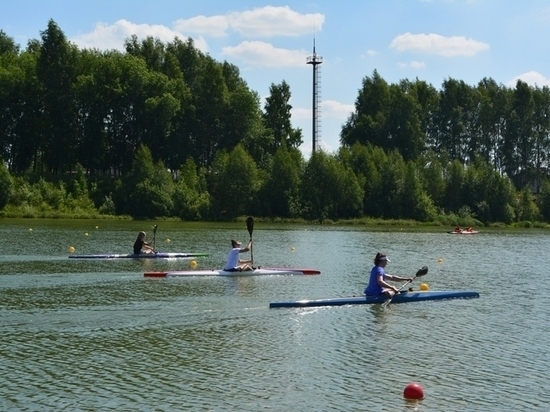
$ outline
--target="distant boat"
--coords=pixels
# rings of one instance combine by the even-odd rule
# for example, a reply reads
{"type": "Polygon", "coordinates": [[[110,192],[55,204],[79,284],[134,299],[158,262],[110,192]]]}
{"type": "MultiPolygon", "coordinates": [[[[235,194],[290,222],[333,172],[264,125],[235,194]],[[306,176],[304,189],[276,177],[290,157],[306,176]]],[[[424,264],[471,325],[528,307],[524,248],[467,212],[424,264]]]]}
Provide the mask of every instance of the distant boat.
{"type": "Polygon", "coordinates": [[[460,235],[470,235],[477,234],[480,232],[477,230],[460,229],[458,232],[455,228],[455,230],[447,232],[447,233],[451,234],[460,235]]]}

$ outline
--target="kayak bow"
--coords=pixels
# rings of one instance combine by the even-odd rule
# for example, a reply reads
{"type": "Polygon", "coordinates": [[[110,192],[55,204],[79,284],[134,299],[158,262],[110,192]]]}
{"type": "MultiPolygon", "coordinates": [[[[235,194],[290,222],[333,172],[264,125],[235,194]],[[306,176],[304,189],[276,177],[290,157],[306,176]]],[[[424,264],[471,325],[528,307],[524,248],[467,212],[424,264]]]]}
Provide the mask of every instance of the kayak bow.
{"type": "MultiPolygon", "coordinates": [[[[387,296],[378,296],[374,297],[370,296],[355,296],[353,297],[331,298],[324,299],[310,300],[287,301],[273,302],[269,304],[269,308],[288,307],[305,307],[328,306],[336,306],[362,304],[382,304],[387,300],[387,296]]],[[[462,298],[479,298],[479,292],[471,291],[449,290],[451,291],[425,291],[405,292],[397,294],[392,298],[392,303],[402,303],[433,300],[440,300],[462,298]]]]}

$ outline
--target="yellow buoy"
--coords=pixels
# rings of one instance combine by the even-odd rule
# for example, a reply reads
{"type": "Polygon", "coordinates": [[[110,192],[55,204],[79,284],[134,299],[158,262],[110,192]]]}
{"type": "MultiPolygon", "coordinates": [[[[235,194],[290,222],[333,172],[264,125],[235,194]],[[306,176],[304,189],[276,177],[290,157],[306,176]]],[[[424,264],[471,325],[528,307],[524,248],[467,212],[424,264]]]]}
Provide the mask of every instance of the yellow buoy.
{"type": "Polygon", "coordinates": [[[295,249],[295,247],[292,246],[291,249],[293,252],[295,249]]]}
{"type": "Polygon", "coordinates": [[[197,262],[194,260],[193,259],[190,263],[190,267],[193,268],[195,268],[197,266],[197,262]]]}
{"type": "Polygon", "coordinates": [[[68,249],[69,253],[73,253],[75,252],[75,248],[72,246],[71,245],[68,249]]]}
{"type": "Polygon", "coordinates": [[[424,291],[428,291],[429,290],[429,286],[425,283],[421,283],[423,284],[420,284],[420,290],[424,291]]]}
{"type": "Polygon", "coordinates": [[[89,236],[89,234],[87,232],[83,235],[88,236],[89,236]]]}
{"type": "Polygon", "coordinates": [[[436,261],[439,263],[443,263],[443,259],[441,258],[440,258],[436,261]]]}
{"type": "Polygon", "coordinates": [[[96,225],[95,228],[96,229],[100,228],[96,225]]]}
{"type": "Polygon", "coordinates": [[[34,230],[31,228],[29,228],[29,231],[32,232],[34,230]]]}
{"type": "Polygon", "coordinates": [[[171,242],[171,241],[168,237],[166,240],[167,243],[171,242]]]}

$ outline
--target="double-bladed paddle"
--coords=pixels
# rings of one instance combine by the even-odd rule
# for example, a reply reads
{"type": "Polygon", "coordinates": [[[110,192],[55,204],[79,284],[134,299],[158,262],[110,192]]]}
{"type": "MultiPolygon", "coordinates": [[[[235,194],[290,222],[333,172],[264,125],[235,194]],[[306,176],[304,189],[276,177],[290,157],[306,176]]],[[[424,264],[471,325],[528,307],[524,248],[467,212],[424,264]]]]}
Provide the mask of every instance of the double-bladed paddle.
{"type": "MultiPolygon", "coordinates": [[[[250,236],[250,241],[252,241],[252,237],[254,225],[254,220],[252,216],[249,216],[246,221],[247,228],[250,236]]],[[[252,243],[250,248],[251,256],[251,261],[253,265],[253,246],[252,243]]]]}
{"type": "Polygon", "coordinates": [[[154,225],[153,240],[153,252],[156,253],[155,243],[156,239],[156,234],[158,226],[159,225],[154,225]]]}
{"type": "Polygon", "coordinates": [[[409,280],[402,285],[395,294],[383,303],[382,304],[382,308],[384,308],[391,303],[392,300],[395,295],[399,293],[405,286],[412,282],[415,278],[423,276],[427,274],[428,272],[428,267],[426,266],[422,266],[417,272],[411,280],[409,280]]]}

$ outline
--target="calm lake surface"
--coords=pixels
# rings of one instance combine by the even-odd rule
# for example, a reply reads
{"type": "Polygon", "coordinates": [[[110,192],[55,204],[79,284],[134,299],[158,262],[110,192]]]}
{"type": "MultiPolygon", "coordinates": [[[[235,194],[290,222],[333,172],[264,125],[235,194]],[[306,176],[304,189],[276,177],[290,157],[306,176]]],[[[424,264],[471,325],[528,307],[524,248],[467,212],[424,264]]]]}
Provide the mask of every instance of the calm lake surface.
{"type": "MultiPolygon", "coordinates": [[[[393,228],[372,230],[368,228],[254,224],[254,260],[257,265],[311,267],[322,270],[319,276],[216,277],[161,279],[143,278],[144,271],[189,268],[190,260],[68,260],[71,245],[78,254],[129,253],[139,230],[145,230],[151,240],[153,222],[42,220],[0,220],[0,411],[470,411],[547,411],[550,403],[550,299],[550,231],[486,229],[471,237],[445,234],[446,228],[430,232],[393,228]],[[268,309],[269,301],[361,295],[376,251],[388,252],[391,261],[388,272],[411,277],[423,264],[429,266],[429,273],[412,284],[416,290],[423,281],[433,290],[464,289],[479,291],[480,299],[391,304],[385,310],[378,305],[288,309],[268,309]],[[422,385],[426,398],[418,403],[403,400],[403,389],[412,381],[422,385]]],[[[159,221],[155,247],[166,252],[207,252],[210,256],[196,259],[199,270],[223,266],[231,238],[249,239],[245,224],[198,224],[159,221]]]]}

